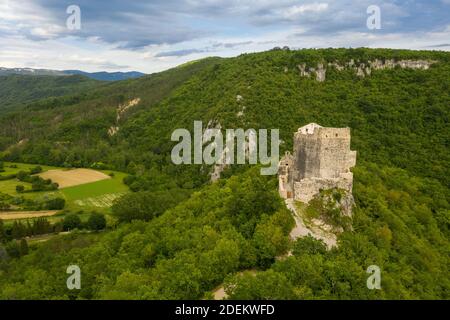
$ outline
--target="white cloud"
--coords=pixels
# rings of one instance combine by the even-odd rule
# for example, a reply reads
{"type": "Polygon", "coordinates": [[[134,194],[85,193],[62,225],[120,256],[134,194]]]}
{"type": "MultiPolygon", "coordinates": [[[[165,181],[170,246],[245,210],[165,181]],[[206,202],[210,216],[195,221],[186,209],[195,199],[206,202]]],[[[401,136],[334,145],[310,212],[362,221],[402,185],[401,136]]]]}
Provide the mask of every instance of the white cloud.
{"type": "Polygon", "coordinates": [[[50,38],[55,38],[66,31],[49,13],[48,11],[37,3],[30,0],[2,0],[0,3],[0,29],[4,30],[8,30],[12,33],[19,35],[27,34],[39,38],[47,39],[50,38]]]}
{"type": "Polygon", "coordinates": [[[300,15],[304,14],[305,13],[316,13],[320,12],[325,11],[328,9],[328,3],[310,3],[312,4],[296,5],[292,6],[287,8],[287,9],[282,10],[282,14],[284,17],[289,19],[296,18],[300,15]]]}
{"type": "MultiPolygon", "coordinates": [[[[287,0],[231,0],[226,2],[217,0],[196,0],[152,2],[156,9],[166,6],[175,13],[176,25],[154,23],[156,28],[150,29],[144,21],[149,19],[145,11],[132,13],[109,11],[104,14],[101,24],[95,20],[83,22],[83,30],[90,30],[85,34],[69,33],[65,28],[64,14],[57,19],[45,8],[39,5],[43,0],[0,0],[0,66],[11,67],[24,67],[29,66],[53,69],[79,69],[90,71],[138,70],[149,73],[159,71],[193,60],[213,55],[227,57],[270,49],[274,47],[287,45],[294,48],[349,47],[381,47],[414,49],[433,48],[447,50],[450,37],[450,26],[428,27],[401,32],[400,25],[410,13],[400,2],[393,4],[382,2],[382,9],[389,13],[383,14],[384,32],[369,32],[366,28],[366,6],[371,0],[354,2],[349,0],[332,1],[324,0],[309,1],[287,0]],[[193,29],[205,33],[185,37],[186,30],[177,31],[187,20],[193,29]],[[153,34],[164,35],[158,41],[148,42],[153,34]],[[107,35],[94,32],[99,27],[109,29],[107,35]],[[140,44],[130,49],[127,45],[134,40],[140,44]],[[118,19],[126,19],[116,23],[113,18],[115,12],[118,19]],[[134,21],[133,27],[129,23],[130,19],[134,21]],[[118,36],[114,33],[126,32],[118,36]]],[[[450,0],[441,0],[447,4],[450,0]]],[[[411,15],[411,20],[418,17],[411,15]]]]}

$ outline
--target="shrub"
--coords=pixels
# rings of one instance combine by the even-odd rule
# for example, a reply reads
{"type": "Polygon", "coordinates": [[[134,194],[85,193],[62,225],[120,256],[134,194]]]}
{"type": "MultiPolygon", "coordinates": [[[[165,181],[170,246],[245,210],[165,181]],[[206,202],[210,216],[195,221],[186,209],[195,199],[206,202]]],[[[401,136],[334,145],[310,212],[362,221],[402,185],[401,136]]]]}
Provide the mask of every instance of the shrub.
{"type": "Polygon", "coordinates": [[[62,210],[65,206],[65,199],[61,198],[56,198],[46,201],[46,208],[49,210],[62,210]]]}
{"type": "Polygon", "coordinates": [[[20,256],[20,247],[17,241],[13,240],[9,242],[8,242],[5,247],[6,250],[8,255],[9,256],[13,258],[19,258],[20,256]]]}
{"type": "Polygon", "coordinates": [[[82,225],[82,223],[80,218],[78,215],[71,213],[69,214],[67,214],[63,220],[63,227],[64,231],[67,231],[75,229],[80,229],[82,225]]]}
{"type": "Polygon", "coordinates": [[[302,238],[297,239],[294,244],[293,247],[293,251],[292,253],[297,256],[300,255],[305,254],[309,255],[318,254],[326,254],[327,251],[325,243],[321,240],[318,240],[314,238],[310,235],[307,236],[302,238]]]}
{"type": "Polygon", "coordinates": [[[19,171],[16,176],[18,180],[23,181],[27,181],[25,180],[29,179],[29,173],[24,171],[19,171]]]}
{"type": "Polygon", "coordinates": [[[38,166],[35,167],[30,169],[30,174],[34,174],[41,173],[42,171],[42,167],[38,166]]]}
{"type": "Polygon", "coordinates": [[[106,226],[106,220],[104,215],[96,212],[92,212],[87,222],[87,228],[91,230],[95,230],[96,231],[104,229],[106,226]]]}
{"type": "Polygon", "coordinates": [[[170,208],[176,205],[184,196],[182,192],[159,191],[161,192],[139,192],[126,195],[116,200],[112,207],[113,214],[118,218],[120,222],[129,222],[133,220],[150,220],[160,215],[170,208]]]}

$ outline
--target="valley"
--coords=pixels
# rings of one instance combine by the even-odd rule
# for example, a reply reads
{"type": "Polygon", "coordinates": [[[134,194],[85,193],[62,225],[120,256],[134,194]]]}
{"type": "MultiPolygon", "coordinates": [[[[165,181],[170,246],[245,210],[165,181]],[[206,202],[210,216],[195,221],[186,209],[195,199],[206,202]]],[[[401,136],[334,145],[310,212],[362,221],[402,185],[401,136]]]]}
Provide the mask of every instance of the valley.
{"type": "MultiPolygon", "coordinates": [[[[122,181],[126,174],[115,171],[100,171],[89,169],[66,169],[50,166],[40,166],[43,171],[37,175],[44,179],[49,179],[53,182],[58,184],[58,189],[50,191],[32,191],[32,183],[20,181],[16,177],[6,180],[0,180],[0,194],[11,197],[8,203],[12,203],[9,208],[4,208],[0,211],[1,219],[10,220],[17,219],[43,217],[52,217],[62,211],[48,211],[44,210],[24,211],[22,204],[32,206],[50,199],[60,198],[65,200],[64,211],[73,211],[96,210],[106,213],[109,213],[114,200],[124,195],[129,191],[128,187],[124,185],[122,181]],[[15,188],[19,185],[24,186],[25,191],[29,190],[30,192],[18,192],[15,188]],[[27,201],[31,201],[31,204],[26,204],[27,201]]],[[[26,171],[36,167],[36,165],[7,162],[3,164],[4,172],[0,172],[0,178],[3,177],[17,174],[22,171],[26,171]]],[[[57,220],[65,215],[58,214],[57,220]]],[[[50,222],[57,219],[50,218],[50,222]]]]}
{"type": "Polygon", "coordinates": [[[450,56],[448,52],[377,49],[316,49],[293,50],[276,48],[265,52],[245,54],[232,58],[207,58],[139,78],[92,86],[73,93],[7,103],[8,112],[0,115],[0,159],[3,163],[0,191],[3,214],[35,211],[47,215],[27,224],[26,219],[0,219],[0,299],[211,299],[215,298],[245,299],[447,299],[450,287],[449,178],[450,56]],[[293,133],[309,123],[318,123],[325,127],[351,129],[351,149],[358,153],[356,164],[352,169],[354,206],[351,221],[334,233],[325,233],[330,226],[316,223],[321,216],[328,217],[330,223],[341,222],[342,212],[333,211],[316,201],[307,205],[282,199],[278,191],[278,175],[262,176],[259,164],[231,164],[218,173],[212,164],[174,164],[170,154],[177,142],[170,139],[174,130],[184,128],[192,135],[195,121],[203,123],[200,133],[213,128],[280,129],[280,154],[293,149],[293,133]],[[83,289],[70,291],[65,286],[67,264],[79,264],[83,275],[83,289]],[[381,266],[382,290],[369,290],[366,284],[369,265],[381,266]],[[28,250],[24,242],[30,235],[46,241],[32,241],[28,250]],[[369,74],[357,70],[363,66],[374,65],[369,74]],[[415,67],[415,61],[420,61],[428,67],[415,67]],[[62,203],[64,207],[56,210],[49,208],[62,203]]]}

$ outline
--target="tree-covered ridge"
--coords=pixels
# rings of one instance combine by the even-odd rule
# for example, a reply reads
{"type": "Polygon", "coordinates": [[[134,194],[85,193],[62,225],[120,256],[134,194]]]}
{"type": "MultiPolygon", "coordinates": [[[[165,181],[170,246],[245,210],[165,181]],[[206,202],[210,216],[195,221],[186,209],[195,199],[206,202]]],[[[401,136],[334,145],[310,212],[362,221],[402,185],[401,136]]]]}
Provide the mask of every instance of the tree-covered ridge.
{"type": "Polygon", "coordinates": [[[225,285],[232,299],[394,299],[449,299],[450,281],[448,277],[450,263],[449,214],[448,190],[427,179],[413,177],[403,170],[369,164],[355,169],[355,180],[354,193],[357,203],[353,221],[353,231],[344,232],[339,238],[339,248],[327,252],[323,243],[308,237],[299,239],[293,245],[293,256],[274,263],[270,269],[253,276],[249,274],[229,276],[225,285]],[[381,267],[381,290],[368,290],[366,286],[367,275],[366,270],[371,264],[381,267]]]}
{"type": "Polygon", "coordinates": [[[276,180],[260,176],[257,169],[208,187],[192,195],[190,199],[148,222],[137,221],[121,225],[117,230],[104,234],[82,236],[75,234],[51,240],[18,260],[2,260],[2,268],[0,272],[0,298],[7,299],[101,298],[126,299],[198,299],[221,283],[227,274],[254,267],[266,267],[273,263],[276,256],[285,252],[289,246],[288,234],[293,225],[293,220],[288,211],[284,208],[276,190],[276,180]],[[70,264],[79,265],[83,271],[83,290],[70,293],[65,285],[65,268],[70,264]]]}
{"type": "MultiPolygon", "coordinates": [[[[106,153],[104,148],[111,144],[108,133],[108,128],[115,124],[117,108],[122,104],[136,98],[141,99],[138,107],[149,108],[163,99],[175,88],[180,85],[195,72],[210,63],[214,59],[206,59],[193,64],[140,78],[104,84],[98,87],[85,90],[81,93],[59,97],[51,97],[23,105],[21,109],[2,116],[0,122],[0,150],[13,146],[22,140],[33,140],[30,148],[37,148],[40,152],[48,147],[48,142],[55,142],[59,144],[51,147],[57,151],[63,152],[62,157],[53,157],[52,162],[62,164],[67,161],[73,165],[104,157],[99,155],[106,153]],[[95,153],[95,148],[100,151],[95,153]]],[[[30,152],[25,151],[20,154],[29,154],[24,161],[36,160],[30,152]]],[[[49,161],[47,157],[38,161],[49,161]]],[[[140,108],[134,108],[129,114],[140,108]]],[[[81,77],[77,76],[65,77],[66,78],[81,77]]],[[[125,116],[122,121],[126,120],[125,116]]]]}
{"type": "Polygon", "coordinates": [[[116,299],[196,299],[211,296],[210,292],[223,282],[230,298],[247,299],[448,299],[450,284],[448,277],[450,263],[449,220],[449,207],[446,190],[431,180],[413,177],[403,170],[369,164],[355,169],[355,183],[354,194],[357,202],[353,222],[353,230],[346,231],[339,236],[339,247],[326,252],[324,244],[310,238],[303,238],[291,243],[287,235],[293,226],[293,219],[277,195],[276,180],[260,176],[257,168],[207,187],[195,193],[186,201],[148,222],[139,221],[123,224],[116,230],[104,234],[84,235],[75,234],[57,238],[31,249],[29,254],[17,260],[4,261],[0,277],[0,298],[5,299],[48,299],[65,298],[116,299]],[[83,271],[83,285],[80,291],[69,291],[65,286],[65,268],[72,264],[79,265],[83,271]],[[379,265],[382,271],[382,290],[368,290],[366,286],[367,275],[366,270],[369,265],[379,265]],[[290,249],[294,255],[276,260],[277,256],[284,256],[290,249]],[[239,273],[251,269],[252,273],[239,273]]]}
{"type": "Polygon", "coordinates": [[[205,124],[212,120],[220,122],[223,128],[279,128],[284,142],[283,149],[289,150],[292,146],[292,134],[300,126],[313,121],[325,126],[349,126],[352,130],[353,148],[359,151],[359,159],[403,168],[422,176],[433,177],[448,185],[448,145],[449,129],[446,125],[449,119],[449,54],[441,52],[371,49],[327,49],[293,51],[277,50],[226,59],[208,59],[142,79],[116,83],[100,90],[70,98],[57,98],[30,106],[26,113],[18,113],[2,119],[0,149],[26,138],[35,140],[5,154],[7,159],[28,162],[43,162],[60,165],[90,166],[93,162],[102,161],[120,170],[128,170],[137,164],[144,164],[146,168],[158,168],[166,172],[178,169],[165,167],[171,150],[170,135],[175,128],[192,128],[193,120],[202,120],[205,124]],[[340,71],[328,66],[326,82],[321,82],[299,76],[298,64],[305,63],[314,67],[319,62],[343,62],[352,59],[360,62],[377,59],[417,59],[435,61],[429,70],[416,70],[396,68],[391,70],[373,70],[371,76],[361,79],[351,70],[340,71]],[[120,132],[111,139],[106,132],[114,123],[117,105],[137,97],[143,98],[140,106],[120,121],[120,132]],[[243,96],[243,100],[237,101],[237,95],[243,96]]]}
{"type": "Polygon", "coordinates": [[[101,86],[102,82],[92,80],[82,76],[36,76],[4,75],[0,77],[0,113],[14,109],[14,107],[19,107],[23,104],[50,97],[54,97],[77,94],[88,89],[101,86]]]}
{"type": "MultiPolygon", "coordinates": [[[[360,60],[379,57],[385,50],[360,50],[276,51],[241,56],[235,59],[224,60],[195,76],[163,103],[161,109],[148,110],[144,116],[132,119],[124,128],[123,132],[138,145],[154,145],[162,149],[172,130],[177,127],[192,128],[192,119],[199,119],[206,123],[213,119],[220,123],[223,128],[279,128],[284,144],[283,149],[288,150],[292,149],[292,134],[302,125],[313,122],[332,127],[350,127],[352,131],[352,147],[359,152],[359,159],[406,168],[415,174],[443,179],[448,184],[449,171],[448,164],[450,160],[447,148],[450,131],[446,124],[449,120],[450,86],[448,54],[424,54],[421,58],[440,61],[427,71],[401,69],[374,71],[370,77],[361,80],[351,70],[339,71],[330,68],[327,72],[327,80],[323,83],[300,77],[297,65],[308,60],[314,66],[317,60],[328,58],[330,62],[336,59],[331,53],[342,53],[346,58],[357,59],[359,51],[360,60]],[[158,124],[153,125],[154,119],[170,124],[165,131],[158,130],[159,137],[164,132],[166,139],[155,139],[158,124]],[[236,100],[237,95],[244,97],[240,102],[236,100]],[[151,124],[144,126],[144,122],[151,124]]],[[[400,52],[386,50],[387,57],[410,58],[418,57],[416,52],[403,56],[400,52]]]]}
{"type": "Polygon", "coordinates": [[[121,82],[70,97],[52,98],[29,105],[26,113],[19,112],[0,119],[0,148],[5,159],[70,166],[90,166],[96,162],[130,173],[125,181],[135,193],[118,201],[115,207],[117,217],[122,222],[117,229],[103,234],[81,235],[75,234],[33,247],[28,254],[18,260],[3,260],[0,276],[1,298],[168,298],[173,299],[210,297],[209,292],[224,282],[230,298],[337,298],[448,299],[450,196],[448,138],[450,68],[449,53],[359,49],[294,50],[278,50],[226,59],[209,59],[146,78],[121,82]],[[259,176],[259,171],[245,166],[230,166],[216,185],[207,186],[209,168],[202,166],[175,166],[170,159],[172,131],[177,128],[193,129],[193,120],[213,121],[225,128],[279,128],[283,142],[281,151],[292,149],[292,135],[300,126],[312,122],[335,127],[349,126],[352,131],[352,149],[358,152],[353,191],[357,204],[351,227],[338,237],[339,248],[326,252],[322,244],[306,238],[290,244],[287,236],[293,220],[277,195],[276,181],[259,176]],[[314,68],[318,63],[344,62],[350,59],[361,62],[376,59],[415,59],[435,61],[429,70],[394,69],[390,70],[373,70],[370,76],[361,79],[351,70],[339,71],[328,67],[326,82],[299,76],[298,64],[305,63],[314,68]],[[86,273],[86,286],[79,292],[69,292],[65,287],[65,267],[79,262],[86,273]],[[141,103],[121,120],[119,132],[111,138],[106,131],[115,120],[117,105],[141,97],[141,103]],[[382,291],[371,291],[366,288],[367,267],[374,264],[382,268],[382,291]],[[291,248],[293,256],[275,261],[275,257],[285,255],[291,248]],[[26,143],[14,144],[28,138],[26,143]],[[251,273],[238,273],[250,269],[251,273]]]}

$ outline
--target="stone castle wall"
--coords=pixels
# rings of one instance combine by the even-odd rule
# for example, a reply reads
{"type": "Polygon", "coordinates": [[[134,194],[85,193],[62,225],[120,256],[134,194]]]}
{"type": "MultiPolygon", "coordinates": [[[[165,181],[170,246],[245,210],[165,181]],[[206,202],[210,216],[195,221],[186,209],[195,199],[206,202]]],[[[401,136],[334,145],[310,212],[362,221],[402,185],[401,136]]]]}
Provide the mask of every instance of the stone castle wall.
{"type": "Polygon", "coordinates": [[[356,152],[350,150],[350,128],[325,128],[313,123],[312,123],[298,129],[294,136],[294,154],[285,156],[280,162],[279,167],[279,185],[280,195],[284,198],[292,198],[307,203],[322,189],[339,188],[351,192],[352,188],[353,176],[349,169],[356,164],[356,152]]]}

